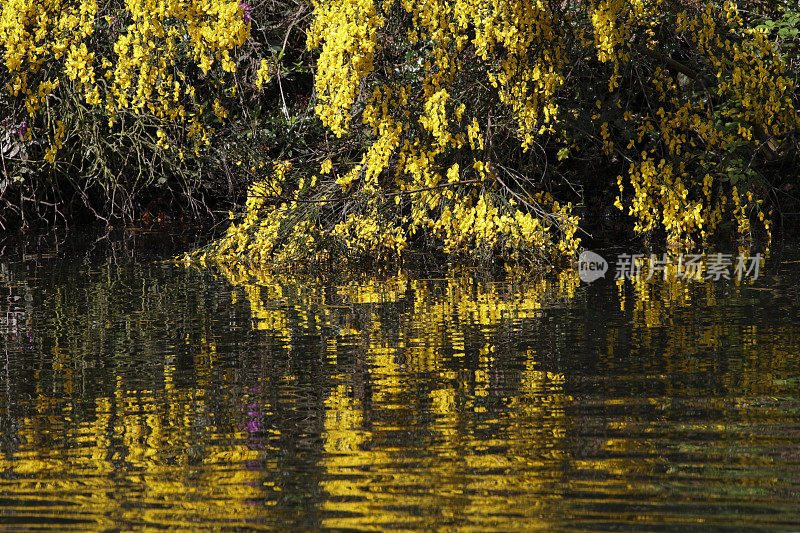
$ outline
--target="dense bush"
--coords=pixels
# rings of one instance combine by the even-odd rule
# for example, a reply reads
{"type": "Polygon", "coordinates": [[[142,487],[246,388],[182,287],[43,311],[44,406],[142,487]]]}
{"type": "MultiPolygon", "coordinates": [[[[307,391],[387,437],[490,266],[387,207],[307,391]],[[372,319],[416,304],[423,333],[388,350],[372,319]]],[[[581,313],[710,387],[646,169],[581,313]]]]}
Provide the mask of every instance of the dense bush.
{"type": "Polygon", "coordinates": [[[165,192],[180,193],[182,204],[208,207],[213,198],[233,200],[246,182],[250,184],[245,205],[224,237],[206,251],[216,260],[260,265],[348,257],[395,258],[410,248],[438,249],[448,254],[540,262],[573,255],[580,245],[580,223],[602,207],[617,206],[632,230],[671,246],[693,246],[727,227],[748,238],[755,230],[770,238],[770,211],[795,184],[797,156],[797,13],[783,3],[702,4],[689,0],[500,1],[496,0],[315,0],[312,4],[175,1],[10,0],[3,4],[0,31],[5,93],[1,96],[4,216],[27,213],[26,203],[57,212],[78,201],[103,217],[122,214],[130,219],[165,192]]]}
{"type": "Polygon", "coordinates": [[[611,201],[629,217],[634,230],[672,246],[691,246],[705,241],[726,223],[748,238],[757,227],[769,240],[770,219],[763,203],[785,180],[797,178],[788,162],[797,157],[796,65],[787,33],[774,35],[763,26],[770,15],[794,22],[782,10],[740,13],[734,3],[700,5],[657,0],[570,2],[432,0],[428,1],[317,0],[308,45],[320,49],[315,79],[318,115],[334,135],[365,147],[355,162],[326,159],[317,172],[276,161],[272,172],[253,185],[244,216],[210,252],[223,262],[265,264],[343,255],[383,257],[400,255],[410,244],[424,243],[440,247],[447,253],[543,260],[571,255],[579,246],[578,217],[597,194],[617,189],[611,201]]]}
{"type": "MultiPolygon", "coordinates": [[[[296,27],[304,8],[280,2],[267,3],[259,10],[237,0],[209,1],[136,0],[9,0],[3,3],[0,18],[0,80],[4,89],[0,96],[3,182],[0,188],[0,221],[18,223],[37,215],[53,221],[60,213],[68,223],[83,210],[109,220],[121,217],[129,221],[134,217],[183,207],[203,211],[217,200],[240,193],[250,180],[233,159],[238,148],[256,129],[270,127],[271,115],[259,120],[260,106],[275,99],[258,89],[264,76],[280,72],[281,45],[303,52],[296,27]]],[[[285,57],[301,58],[298,52],[285,57]]]]}

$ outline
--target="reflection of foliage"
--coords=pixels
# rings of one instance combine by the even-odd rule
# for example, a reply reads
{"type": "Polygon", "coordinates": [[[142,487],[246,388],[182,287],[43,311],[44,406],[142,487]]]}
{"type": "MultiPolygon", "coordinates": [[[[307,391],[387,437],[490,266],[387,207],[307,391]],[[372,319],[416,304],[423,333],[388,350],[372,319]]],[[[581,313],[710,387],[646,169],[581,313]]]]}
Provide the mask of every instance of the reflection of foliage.
{"type": "MultiPolygon", "coordinates": [[[[341,527],[356,523],[344,517],[353,512],[371,512],[395,499],[390,493],[412,480],[433,486],[448,477],[447,490],[457,490],[461,474],[473,476],[476,489],[489,491],[497,483],[509,488],[528,481],[498,471],[520,465],[554,468],[563,458],[559,443],[565,433],[564,376],[540,369],[535,348],[512,356],[525,367],[513,374],[499,371],[507,363],[503,351],[511,348],[505,333],[491,331],[505,320],[537,322],[543,311],[574,294],[577,280],[574,274],[512,286],[480,282],[465,276],[437,282],[412,281],[403,276],[323,287],[314,282],[262,276],[229,293],[228,284],[166,265],[106,264],[85,272],[56,268],[46,271],[47,282],[29,278],[17,265],[3,264],[1,283],[12,295],[28,293],[24,315],[13,333],[11,374],[0,403],[4,423],[12,419],[0,448],[0,468],[5,474],[4,489],[28,493],[47,477],[49,498],[71,502],[80,492],[82,518],[108,525],[147,523],[180,526],[191,523],[240,524],[256,518],[272,522],[271,507],[247,503],[266,501],[283,505],[322,491],[326,526],[341,527]],[[381,416],[425,413],[432,430],[424,430],[431,442],[443,447],[440,458],[414,478],[391,475],[393,453],[359,451],[360,443],[372,440],[360,423],[364,386],[375,387],[370,400],[381,416]],[[285,456],[311,434],[323,438],[326,459],[316,466],[324,475],[286,480],[299,458],[285,456]],[[365,463],[376,468],[373,487],[388,491],[365,506],[344,499],[367,494],[346,480],[365,463]],[[513,430],[481,413],[504,402],[520,417],[513,430]],[[512,440],[516,459],[483,448],[486,432],[512,440]],[[484,420],[486,429],[451,430],[465,408],[484,420]],[[463,438],[475,442],[473,454],[457,458],[451,451],[461,447],[463,438]],[[430,375],[417,387],[401,377],[407,371],[430,375]],[[260,336],[251,345],[242,333],[250,320],[260,336]],[[117,499],[121,493],[136,506],[121,508],[117,499]],[[355,372],[338,373],[351,364],[355,372]],[[505,391],[492,390],[500,380],[505,391]],[[345,460],[347,450],[358,454],[345,460]]],[[[479,518],[488,499],[479,495],[473,498],[468,513],[479,518]]],[[[53,505],[39,516],[75,516],[72,510],[53,505]]],[[[492,504],[511,511],[524,509],[525,501],[504,504],[500,496],[492,504]]],[[[375,518],[377,524],[405,518],[388,512],[375,518]]],[[[35,509],[37,496],[23,498],[35,509]]]]}
{"type": "Polygon", "coordinates": [[[328,362],[333,379],[324,404],[324,477],[319,486],[325,491],[325,528],[354,528],[395,526],[430,528],[439,521],[438,516],[414,516],[406,510],[415,507],[459,509],[460,521],[487,527],[501,523],[513,530],[530,523],[525,509],[534,504],[541,509],[556,505],[562,496],[551,488],[549,475],[566,459],[563,449],[568,423],[564,408],[571,399],[564,391],[564,375],[542,369],[538,349],[530,347],[519,353],[503,324],[512,323],[537,323],[548,309],[559,306],[574,296],[578,281],[572,271],[554,279],[527,280],[514,284],[484,282],[467,273],[436,280],[416,280],[401,274],[379,279],[364,278],[333,285],[322,285],[294,277],[270,275],[260,270],[222,271],[246,294],[256,327],[269,334],[270,344],[293,354],[306,335],[321,336],[318,359],[328,362]],[[384,441],[386,434],[412,434],[416,445],[430,451],[405,469],[407,449],[384,441]],[[483,512],[488,506],[494,516],[519,516],[518,522],[490,518],[483,512]],[[525,495],[509,500],[502,491],[515,491],[525,486],[525,495]],[[491,414],[501,405],[507,416],[499,420],[491,414]],[[414,496],[405,492],[406,487],[419,487],[424,493],[414,496]]]}
{"type": "Polygon", "coordinates": [[[759,493],[772,496],[782,488],[775,475],[782,463],[777,451],[796,450],[796,437],[777,433],[796,426],[798,326],[768,313],[769,306],[794,308],[800,296],[791,274],[768,292],[757,284],[650,279],[579,286],[573,271],[542,279],[486,279],[469,270],[423,277],[406,274],[335,281],[266,273],[260,269],[222,270],[223,278],[162,264],[108,263],[65,265],[37,254],[40,265],[0,262],[0,316],[15,312],[16,322],[0,333],[10,356],[0,378],[0,481],[6,498],[31,521],[48,517],[95,520],[107,528],[148,525],[186,529],[204,523],[243,528],[258,520],[267,527],[358,529],[387,527],[522,530],[591,521],[639,518],[645,497],[656,498],[644,513],[671,521],[675,515],[674,498],[689,495],[740,503],[759,493]],[[765,433],[754,429],[777,420],[765,433]],[[605,510],[612,495],[618,505],[605,510]]]}
{"type": "MultiPolygon", "coordinates": [[[[311,278],[306,282],[301,282],[298,278],[271,274],[256,269],[248,270],[242,268],[235,270],[221,269],[229,280],[246,291],[257,328],[291,338],[290,324],[300,320],[300,325],[314,323],[318,327],[338,327],[339,312],[335,310],[341,305],[345,310],[350,306],[391,303],[396,315],[388,315],[385,319],[394,323],[391,329],[415,336],[437,332],[417,329],[430,327],[430,321],[443,327],[468,323],[490,327],[507,318],[524,319],[536,316],[545,305],[554,300],[572,298],[579,282],[574,271],[566,270],[553,279],[541,278],[510,285],[489,283],[476,278],[474,272],[448,276],[439,283],[416,281],[401,273],[389,278],[358,278],[322,291],[311,278]],[[266,305],[265,302],[277,303],[288,299],[293,302],[292,307],[302,318],[281,305],[266,305]],[[415,322],[417,316],[427,316],[426,325],[415,322]]],[[[382,327],[379,321],[369,327],[380,333],[382,327]]],[[[431,347],[442,343],[430,341],[421,344],[431,347]]],[[[400,339],[408,346],[411,339],[400,339]]]]}
{"type": "Polygon", "coordinates": [[[247,446],[245,432],[237,428],[220,428],[216,435],[225,443],[198,442],[198,435],[208,430],[197,426],[196,420],[210,417],[204,406],[206,398],[192,390],[169,390],[157,395],[142,391],[125,389],[120,383],[112,396],[96,398],[94,404],[67,423],[56,423],[72,405],[62,399],[40,397],[31,407],[31,414],[18,421],[17,433],[24,439],[25,454],[0,453],[0,469],[17,477],[13,485],[18,492],[39,495],[28,500],[31,522],[47,517],[58,520],[66,510],[50,505],[44,510],[46,498],[70,501],[77,494],[92,490],[93,496],[81,498],[81,514],[75,518],[107,528],[117,527],[121,524],[162,524],[177,527],[192,522],[240,521],[257,516],[258,510],[246,502],[260,497],[258,483],[262,477],[258,472],[240,468],[233,472],[203,468],[205,464],[230,463],[244,465],[258,457],[259,452],[247,446]],[[192,497],[185,500],[180,513],[164,504],[170,502],[177,507],[176,497],[185,498],[190,491],[192,497]],[[126,501],[136,501],[136,506],[121,507],[116,499],[124,494],[126,501]],[[50,438],[57,435],[59,444],[54,447],[50,438]],[[44,493],[41,479],[48,479],[44,493]],[[87,484],[87,479],[97,481],[87,484]]]}
{"type": "Polygon", "coordinates": [[[658,351],[661,370],[670,374],[697,373],[717,377],[730,394],[759,394],[762,387],[766,390],[772,389],[774,378],[792,370],[797,363],[793,355],[794,343],[791,339],[795,328],[784,324],[763,324],[751,317],[739,314],[744,306],[761,306],[757,295],[765,294],[774,299],[775,289],[764,292],[746,276],[739,280],[734,275],[730,281],[699,281],[675,276],[678,260],[673,256],[663,274],[647,276],[649,259],[642,259],[642,275],[631,281],[617,280],[620,310],[630,318],[629,339],[619,339],[615,330],[608,333],[608,363],[626,366],[633,359],[642,361],[653,356],[654,350],[658,351]],[[626,344],[624,354],[616,351],[619,344],[626,344]],[[720,319],[727,311],[732,311],[727,319],[720,319]]]}

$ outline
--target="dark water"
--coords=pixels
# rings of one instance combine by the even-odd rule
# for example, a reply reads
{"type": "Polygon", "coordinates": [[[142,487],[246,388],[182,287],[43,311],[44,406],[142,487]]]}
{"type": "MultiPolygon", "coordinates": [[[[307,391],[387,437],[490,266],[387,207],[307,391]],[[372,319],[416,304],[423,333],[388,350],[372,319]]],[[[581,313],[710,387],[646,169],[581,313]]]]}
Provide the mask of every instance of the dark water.
{"type": "Polygon", "coordinates": [[[195,244],[190,238],[142,234],[93,242],[85,238],[4,240],[0,270],[0,527],[73,529],[200,528],[523,530],[800,530],[800,285],[800,253],[773,252],[755,282],[643,281],[579,283],[574,273],[523,282],[491,282],[476,274],[412,274],[338,282],[184,268],[156,262],[195,244]]]}

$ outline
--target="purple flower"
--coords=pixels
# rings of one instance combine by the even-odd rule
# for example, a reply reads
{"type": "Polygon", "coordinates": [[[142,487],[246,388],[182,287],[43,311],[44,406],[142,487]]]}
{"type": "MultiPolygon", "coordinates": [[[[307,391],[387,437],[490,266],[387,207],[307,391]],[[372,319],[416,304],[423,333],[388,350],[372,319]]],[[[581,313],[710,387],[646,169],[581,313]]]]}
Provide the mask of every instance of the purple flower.
{"type": "Polygon", "coordinates": [[[251,6],[245,2],[240,0],[240,6],[243,12],[243,18],[245,23],[249,23],[251,19],[250,14],[252,10],[252,6],[251,6]]]}
{"type": "Polygon", "coordinates": [[[17,130],[17,134],[21,137],[22,135],[23,137],[27,130],[27,125],[26,121],[23,121],[17,130]]]}

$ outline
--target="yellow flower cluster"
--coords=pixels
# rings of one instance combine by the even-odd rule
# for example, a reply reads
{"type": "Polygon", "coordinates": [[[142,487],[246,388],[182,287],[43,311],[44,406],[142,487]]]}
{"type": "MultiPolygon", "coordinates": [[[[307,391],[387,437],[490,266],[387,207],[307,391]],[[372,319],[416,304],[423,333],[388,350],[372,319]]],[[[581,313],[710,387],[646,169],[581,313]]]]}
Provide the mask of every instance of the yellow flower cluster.
{"type": "Polygon", "coordinates": [[[636,232],[662,230],[671,244],[689,245],[708,238],[726,215],[736,219],[740,233],[747,234],[761,207],[743,167],[730,157],[741,147],[753,152],[764,139],[797,129],[798,117],[792,102],[792,85],[771,44],[761,33],[745,31],[733,3],[665,15],[663,0],[598,0],[565,9],[541,1],[451,0],[314,0],[314,21],[308,34],[308,46],[320,48],[316,74],[317,112],[324,125],[339,137],[355,129],[364,149],[349,165],[326,158],[319,169],[320,186],[278,171],[257,184],[271,201],[251,204],[221,249],[226,261],[246,260],[266,263],[351,252],[376,258],[399,254],[415,241],[435,245],[448,254],[525,259],[568,257],[579,248],[578,222],[570,202],[559,201],[529,177],[509,168],[493,142],[500,134],[518,143],[520,153],[529,155],[533,146],[550,156],[542,145],[555,138],[568,139],[557,160],[569,160],[571,151],[580,149],[574,138],[591,139],[608,159],[627,162],[627,175],[618,179],[620,194],[615,204],[634,218],[636,232]],[[691,63],[698,72],[670,58],[656,37],[657,29],[697,55],[691,63]],[[580,91],[566,85],[576,58],[593,63],[582,72],[600,78],[581,83],[580,91]],[[635,84],[636,97],[620,95],[623,69],[635,84]],[[583,102],[566,111],[559,103],[577,95],[583,102]]]}
{"type": "Polygon", "coordinates": [[[373,70],[373,54],[377,44],[377,30],[384,25],[384,20],[377,13],[373,0],[334,0],[315,3],[315,18],[308,36],[309,47],[318,46],[323,39],[328,43],[318,58],[318,71],[315,81],[316,90],[320,103],[317,107],[317,112],[324,124],[330,128],[337,136],[341,136],[347,129],[351,120],[350,111],[361,80],[373,70]]]}
{"type": "Polygon", "coordinates": [[[558,109],[553,96],[563,81],[561,71],[566,62],[553,13],[541,2],[448,1],[438,0],[419,3],[410,1],[320,0],[315,2],[315,20],[308,38],[310,46],[321,46],[315,85],[321,100],[316,110],[325,125],[340,136],[349,130],[356,101],[371,87],[360,119],[376,136],[359,163],[335,180],[344,192],[365,195],[368,208],[341,221],[332,232],[347,248],[375,252],[379,249],[400,253],[414,235],[420,232],[438,239],[446,252],[457,254],[480,250],[534,257],[570,255],[578,247],[577,218],[570,215],[572,205],[560,205],[544,195],[501,201],[495,200],[508,189],[484,153],[491,125],[482,131],[480,114],[451,89],[464,82],[463,64],[468,54],[480,56],[485,77],[514,121],[523,149],[528,150],[537,135],[554,121],[558,109]],[[387,18],[393,15],[410,17],[408,38],[413,53],[387,78],[373,73],[373,55],[379,52],[387,18]],[[390,184],[378,177],[392,172],[390,184]],[[417,46],[426,48],[424,55],[413,51],[417,46]]]}
{"type": "MultiPolygon", "coordinates": [[[[119,9],[110,4],[99,6],[97,0],[10,0],[3,3],[0,12],[0,52],[10,95],[23,101],[27,110],[29,124],[36,125],[43,107],[54,94],[62,99],[78,94],[94,113],[105,113],[110,127],[130,113],[148,117],[157,122],[188,122],[187,134],[197,142],[208,142],[207,127],[202,119],[202,110],[195,96],[197,80],[187,75],[186,62],[191,60],[205,74],[218,62],[222,73],[235,71],[232,53],[248,39],[250,26],[245,20],[239,0],[127,0],[119,9]]],[[[56,138],[51,132],[46,158],[53,162],[59,148],[56,138]]],[[[228,114],[218,99],[214,106],[215,115],[222,120],[228,114]]],[[[37,128],[27,129],[32,134],[37,128]]]]}
{"type": "MultiPolygon", "coordinates": [[[[661,104],[656,113],[639,116],[639,135],[635,142],[641,143],[647,132],[653,132],[660,140],[660,144],[632,159],[628,175],[633,192],[627,212],[636,218],[636,231],[646,232],[659,227],[666,230],[668,242],[688,244],[709,238],[727,211],[736,220],[739,233],[748,237],[752,229],[750,219],[756,213],[769,240],[770,225],[751,189],[744,195],[740,194],[741,187],[751,187],[744,170],[729,162],[740,147],[755,150],[764,140],[798,129],[800,121],[792,100],[792,85],[771,43],[760,32],[745,32],[733,2],[725,2],[720,10],[711,5],[693,16],[683,13],[678,15],[677,28],[679,37],[693,44],[715,71],[715,80],[701,80],[705,92],[690,98],[672,74],[657,67],[650,82],[661,104]],[[719,101],[730,103],[716,108],[707,105],[708,91],[719,101]]],[[[623,180],[619,178],[620,191],[624,192],[623,180]]],[[[625,209],[619,197],[617,207],[625,209]]],[[[632,138],[629,149],[635,144],[632,138]]]]}

